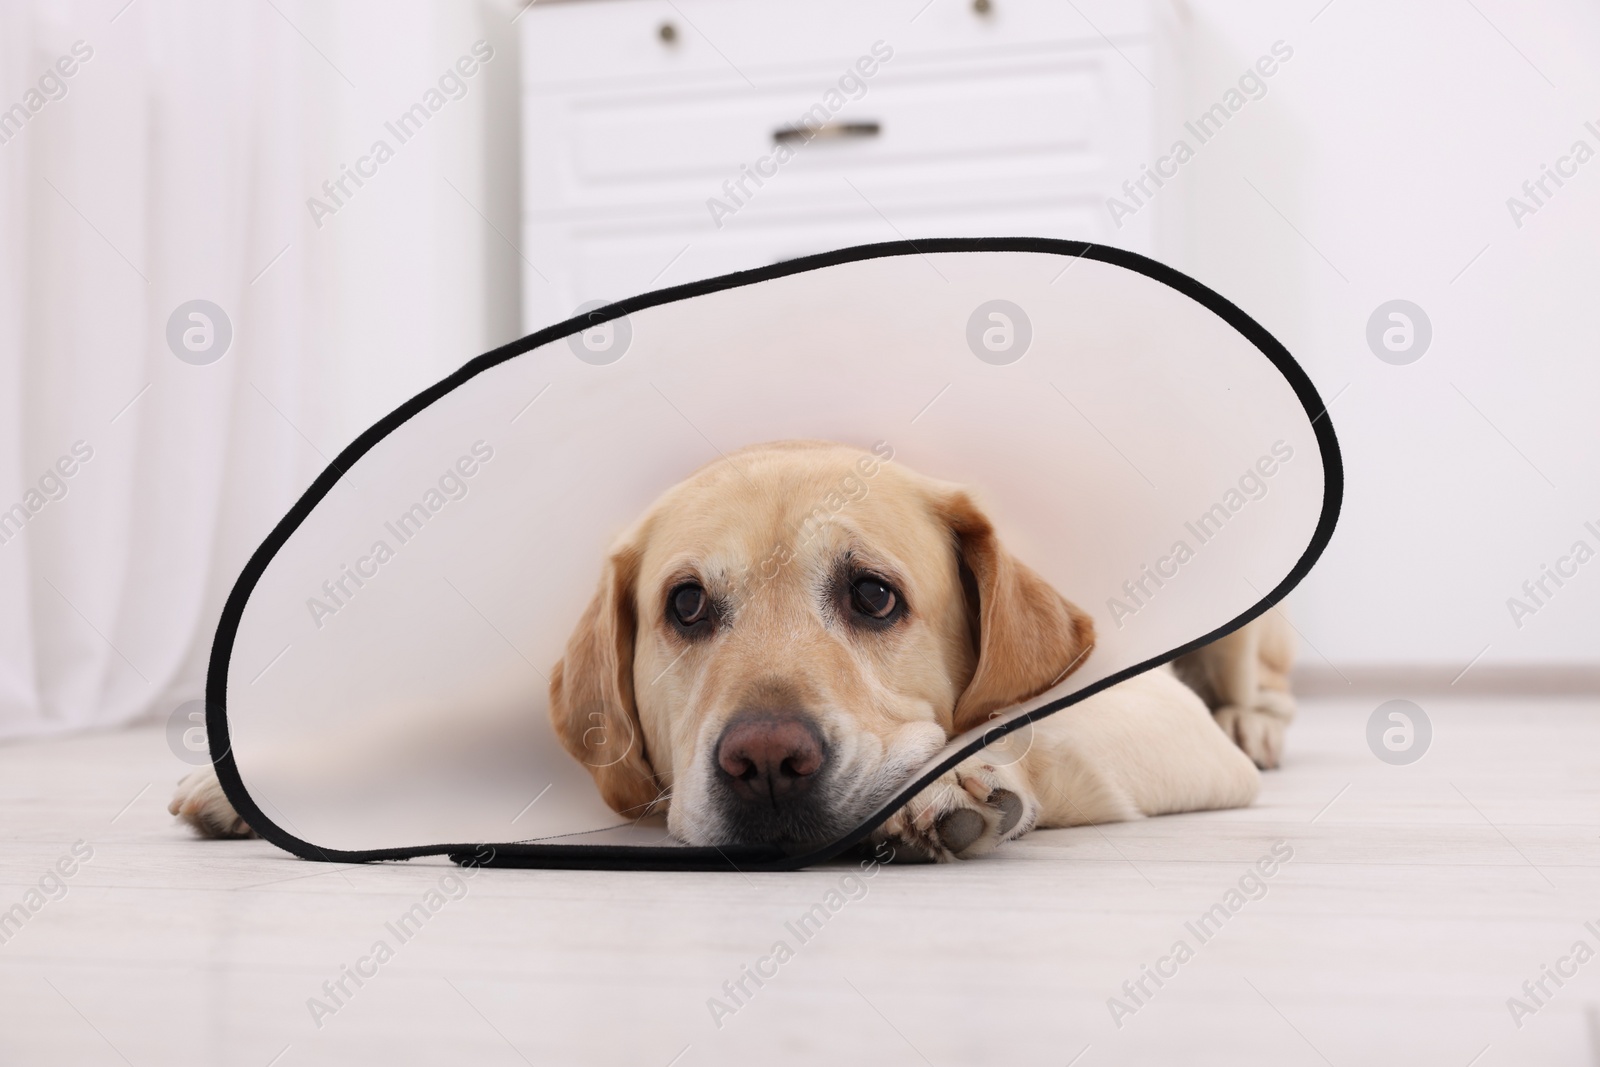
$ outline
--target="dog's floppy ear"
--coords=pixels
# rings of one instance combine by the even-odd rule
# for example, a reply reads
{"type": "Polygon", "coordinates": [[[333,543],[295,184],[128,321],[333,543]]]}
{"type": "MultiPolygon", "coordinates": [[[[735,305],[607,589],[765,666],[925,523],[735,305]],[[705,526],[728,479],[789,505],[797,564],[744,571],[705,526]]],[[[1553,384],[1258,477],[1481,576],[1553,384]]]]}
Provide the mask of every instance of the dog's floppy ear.
{"type": "Polygon", "coordinates": [[[589,769],[606,803],[620,814],[636,818],[647,813],[661,793],[649,762],[635,704],[632,679],[636,620],[633,593],[640,552],[630,545],[616,549],[608,560],[598,589],[569,640],[562,660],[557,663],[550,677],[549,700],[552,723],[565,749],[589,769]]]}
{"type": "Polygon", "coordinates": [[[1087,659],[1094,642],[1094,622],[1036,573],[1004,549],[987,517],[964,491],[956,490],[944,496],[937,506],[957,542],[962,581],[977,658],[976,669],[954,708],[954,730],[959,733],[984,723],[993,712],[1021,702],[1053,686],[1087,659]]]}

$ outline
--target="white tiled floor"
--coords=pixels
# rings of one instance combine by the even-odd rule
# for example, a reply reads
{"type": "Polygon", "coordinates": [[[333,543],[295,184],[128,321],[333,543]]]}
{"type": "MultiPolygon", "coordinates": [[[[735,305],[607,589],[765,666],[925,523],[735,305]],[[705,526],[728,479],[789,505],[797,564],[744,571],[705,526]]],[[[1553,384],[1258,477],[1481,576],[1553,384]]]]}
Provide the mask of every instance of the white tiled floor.
{"type": "Polygon", "coordinates": [[[854,868],[775,875],[482,871],[403,944],[386,927],[455,868],[419,863],[363,867],[310,865],[261,842],[196,842],[163,812],[169,787],[182,770],[155,730],[0,748],[0,910],[12,906],[81,838],[94,855],[0,950],[0,1064],[245,1065],[404,1063],[681,1065],[714,1063],[1101,1064],[1600,1064],[1600,959],[1587,962],[1517,1027],[1506,1001],[1581,940],[1600,952],[1600,853],[1600,701],[1497,700],[1421,700],[1435,726],[1431,752],[1409,768],[1383,765],[1365,748],[1365,721],[1377,700],[1316,702],[1291,729],[1289,758],[1252,809],[1033,835],[987,859],[957,866],[885,868],[803,945],[786,927],[854,868]],[[1294,856],[1203,945],[1188,928],[1280,840],[1294,856]],[[782,938],[797,950],[719,1029],[706,1002],[782,938]],[[319,1026],[307,1002],[383,939],[397,950],[319,1026]],[[1118,1028],[1108,1006],[1181,938],[1194,954],[1118,1028]]]}

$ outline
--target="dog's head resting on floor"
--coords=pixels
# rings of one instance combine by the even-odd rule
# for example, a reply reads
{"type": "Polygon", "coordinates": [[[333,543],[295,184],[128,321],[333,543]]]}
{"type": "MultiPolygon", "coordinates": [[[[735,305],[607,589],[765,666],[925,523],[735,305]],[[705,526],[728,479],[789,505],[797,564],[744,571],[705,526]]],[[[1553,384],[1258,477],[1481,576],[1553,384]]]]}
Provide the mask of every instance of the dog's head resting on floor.
{"type": "Polygon", "coordinates": [[[569,752],[588,767],[608,805],[630,817],[665,808],[671,833],[689,844],[765,843],[793,848],[827,841],[854,827],[953,736],[1050,687],[1081,663],[1094,643],[1091,620],[1002,547],[990,522],[965,491],[895,465],[886,444],[869,451],[828,443],[795,441],[749,447],[707,466],[665,493],[612,548],[598,586],[550,679],[550,709],[556,732],[569,752]]]}

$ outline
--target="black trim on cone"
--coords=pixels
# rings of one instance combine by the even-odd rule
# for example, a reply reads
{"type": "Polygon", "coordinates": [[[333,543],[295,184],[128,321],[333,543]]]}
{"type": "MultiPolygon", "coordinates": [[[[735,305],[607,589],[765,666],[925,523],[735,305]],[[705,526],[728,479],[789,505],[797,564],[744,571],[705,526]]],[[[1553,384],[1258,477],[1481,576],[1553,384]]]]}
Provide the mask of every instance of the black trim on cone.
{"type": "Polygon", "coordinates": [[[1134,252],[1085,242],[1044,238],[946,238],[856,246],[663,289],[617,302],[551,326],[474,358],[450,375],[412,397],[360,435],[327,466],[251,556],[226,600],[212,647],[206,686],[207,729],[215,770],[230,804],[261,837],[302,858],[332,862],[361,862],[447,854],[456,863],[489,866],[622,870],[795,870],[832,859],[860,842],[931,781],[998,738],[1235,631],[1275,605],[1304,578],[1331,540],[1342,503],[1344,476],[1338,444],[1324,405],[1308,375],[1277,340],[1232,302],[1183,273],[1134,252]],[[1180,292],[1220,317],[1261,351],[1289,383],[1311,421],[1323,462],[1324,494],[1320,518],[1306,549],[1288,575],[1249,609],[1209,633],[1021,715],[982,734],[904,786],[874,815],[839,840],[803,853],[786,855],[770,847],[722,847],[451,843],[358,851],[322,849],[285,831],[268,818],[245,789],[231,749],[226,712],[228,669],[235,637],[251,592],[275,554],[357,459],[416,414],[482,372],[522,354],[610,320],[651,307],[835,265],[887,257],[952,252],[1030,252],[1096,260],[1138,273],[1180,292]],[[492,858],[479,859],[484,849],[492,850],[492,858]]]}

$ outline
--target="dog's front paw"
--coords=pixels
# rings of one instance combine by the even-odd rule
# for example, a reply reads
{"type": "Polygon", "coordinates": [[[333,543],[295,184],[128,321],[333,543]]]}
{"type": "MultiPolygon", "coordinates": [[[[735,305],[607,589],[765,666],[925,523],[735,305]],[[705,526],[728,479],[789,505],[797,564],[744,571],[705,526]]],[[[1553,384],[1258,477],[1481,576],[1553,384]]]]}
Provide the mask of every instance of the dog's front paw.
{"type": "Polygon", "coordinates": [[[1222,730],[1262,769],[1272,769],[1278,767],[1283,750],[1287,720],[1272,710],[1260,707],[1247,707],[1239,705],[1225,705],[1214,710],[1214,719],[1222,730]]]}
{"type": "Polygon", "coordinates": [[[190,825],[202,836],[212,838],[238,838],[255,836],[254,832],[234,809],[228,800],[212,767],[208,766],[192,772],[180,781],[169,806],[169,812],[190,825]]]}
{"type": "Polygon", "coordinates": [[[885,822],[874,835],[874,841],[888,843],[899,861],[947,861],[982,856],[1002,842],[1022,835],[1036,826],[1041,808],[1020,768],[986,762],[981,755],[968,760],[937,779],[885,822]]]}

